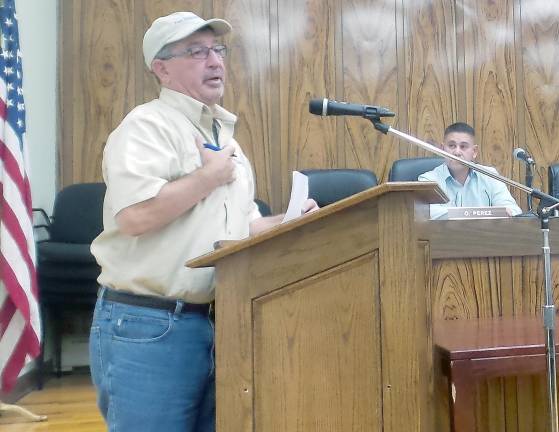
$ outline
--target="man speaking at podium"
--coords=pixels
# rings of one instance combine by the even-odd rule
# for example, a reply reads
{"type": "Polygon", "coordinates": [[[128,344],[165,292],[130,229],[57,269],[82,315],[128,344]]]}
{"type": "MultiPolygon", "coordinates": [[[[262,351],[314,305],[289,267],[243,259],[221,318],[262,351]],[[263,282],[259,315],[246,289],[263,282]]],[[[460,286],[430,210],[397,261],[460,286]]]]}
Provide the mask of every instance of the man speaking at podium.
{"type": "MultiPolygon", "coordinates": [[[[92,378],[97,390],[98,403],[110,431],[214,432],[215,428],[215,390],[214,333],[210,303],[214,300],[213,268],[193,269],[184,267],[187,260],[212,251],[216,240],[240,239],[281,222],[283,216],[261,217],[254,202],[254,184],[251,166],[237,142],[233,139],[236,117],[218,105],[224,93],[226,46],[217,39],[231,29],[230,24],[220,19],[205,20],[190,12],[179,12],[156,19],[144,35],[143,50],[146,66],[154,73],[162,87],[159,97],[132,110],[108,138],[103,157],[103,176],[107,186],[103,212],[104,230],[93,242],[91,249],[102,269],[99,279],[101,286],[91,328],[90,355],[92,378]]],[[[315,209],[317,204],[309,199],[303,211],[315,209]]]]}
{"type": "MultiPolygon", "coordinates": [[[[437,182],[450,200],[445,204],[431,204],[430,209],[430,218],[435,219],[442,219],[448,217],[448,207],[505,207],[509,216],[520,214],[522,210],[511,195],[505,184],[483,174],[475,171],[464,165],[452,159],[447,159],[444,163],[434,169],[419,176],[417,180],[437,182]]],[[[478,147],[475,143],[475,133],[473,128],[466,123],[458,122],[447,127],[444,134],[443,150],[466,161],[474,162],[478,152],[478,147]]],[[[484,167],[492,171],[497,172],[493,167],[484,167]]]]}

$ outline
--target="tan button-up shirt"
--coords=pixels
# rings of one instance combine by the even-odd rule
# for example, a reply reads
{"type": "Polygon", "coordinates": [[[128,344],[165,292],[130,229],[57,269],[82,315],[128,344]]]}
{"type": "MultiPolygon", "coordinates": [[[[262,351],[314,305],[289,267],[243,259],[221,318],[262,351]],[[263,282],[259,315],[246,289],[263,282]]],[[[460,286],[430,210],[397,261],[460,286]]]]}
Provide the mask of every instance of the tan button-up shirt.
{"type": "Polygon", "coordinates": [[[254,180],[250,164],[237,143],[232,139],[236,117],[219,106],[209,107],[183,94],[163,88],[158,99],[136,107],[109,136],[104,152],[103,163],[103,174],[107,189],[103,210],[104,230],[93,242],[91,250],[102,269],[98,281],[105,286],[138,294],[164,296],[196,303],[210,302],[214,297],[213,268],[193,269],[183,266],[187,260],[211,251],[215,241],[248,237],[249,223],[260,216],[254,201],[254,180]],[[115,219],[116,214],[124,208],[156,196],[165,184],[188,174],[201,166],[201,158],[193,136],[201,134],[207,142],[213,142],[212,123],[215,118],[219,124],[219,144],[235,146],[236,179],[231,183],[221,186],[180,217],[156,232],[134,237],[119,232],[115,219]]]}

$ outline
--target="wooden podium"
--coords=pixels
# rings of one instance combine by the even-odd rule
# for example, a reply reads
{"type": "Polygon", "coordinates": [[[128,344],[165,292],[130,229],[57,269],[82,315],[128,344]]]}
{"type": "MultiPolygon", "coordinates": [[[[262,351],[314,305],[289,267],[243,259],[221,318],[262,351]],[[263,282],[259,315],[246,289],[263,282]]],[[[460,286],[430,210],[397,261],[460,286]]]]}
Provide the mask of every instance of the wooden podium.
{"type": "Polygon", "coordinates": [[[316,432],[339,431],[430,432],[434,430],[432,346],[429,244],[421,239],[421,226],[428,218],[428,204],[446,202],[445,194],[433,183],[412,182],[383,184],[245,240],[226,244],[215,252],[188,262],[191,267],[216,266],[216,366],[217,430],[221,432],[316,432]]]}

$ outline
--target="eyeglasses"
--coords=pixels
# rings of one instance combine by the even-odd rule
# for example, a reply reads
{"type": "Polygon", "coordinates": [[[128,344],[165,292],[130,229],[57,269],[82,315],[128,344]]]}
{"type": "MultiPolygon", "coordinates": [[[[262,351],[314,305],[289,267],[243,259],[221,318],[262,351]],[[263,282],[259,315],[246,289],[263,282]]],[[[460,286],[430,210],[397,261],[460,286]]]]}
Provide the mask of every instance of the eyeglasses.
{"type": "Polygon", "coordinates": [[[222,44],[218,45],[215,45],[211,47],[203,46],[194,46],[186,48],[183,50],[176,53],[171,54],[160,59],[167,60],[175,57],[188,56],[194,59],[207,59],[209,56],[210,50],[220,57],[225,58],[228,50],[226,46],[222,44]]]}

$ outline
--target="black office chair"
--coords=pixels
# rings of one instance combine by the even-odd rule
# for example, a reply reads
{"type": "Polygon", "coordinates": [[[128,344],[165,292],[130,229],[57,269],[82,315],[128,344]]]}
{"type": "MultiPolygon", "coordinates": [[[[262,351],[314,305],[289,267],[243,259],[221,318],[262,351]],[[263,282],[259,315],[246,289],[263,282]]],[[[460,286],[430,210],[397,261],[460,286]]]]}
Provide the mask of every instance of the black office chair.
{"type": "Polygon", "coordinates": [[[389,182],[406,181],[416,181],[420,175],[431,170],[444,163],[444,158],[436,157],[423,157],[421,158],[415,158],[401,159],[394,161],[394,162],[389,172],[388,179],[389,182]]]}
{"type": "Polygon", "coordinates": [[[559,163],[549,165],[548,170],[548,194],[553,196],[559,199],[559,163]]]}
{"type": "MultiPolygon", "coordinates": [[[[91,242],[102,230],[102,208],[106,188],[104,183],[85,183],[72,185],[60,190],[55,199],[53,214],[50,218],[43,209],[33,209],[43,215],[45,224],[34,225],[36,230],[43,228],[47,231],[47,239],[37,241],[37,271],[43,323],[47,321],[47,316],[52,319],[54,331],[53,341],[54,349],[54,369],[60,377],[62,360],[61,354],[63,325],[61,316],[64,311],[82,310],[92,311],[96,301],[100,269],[90,251],[91,242]]],[[[42,387],[44,368],[43,352],[40,359],[39,386],[42,387]]],[[[45,345],[43,336],[43,349],[45,345]]]]}
{"type": "MultiPolygon", "coordinates": [[[[555,198],[559,198],[559,163],[549,165],[548,170],[548,188],[547,193],[555,197],[555,198]]],[[[544,207],[550,206],[554,204],[552,201],[545,199],[540,201],[538,206],[538,210],[540,210],[544,207]]]]}
{"type": "Polygon", "coordinates": [[[299,170],[308,177],[309,185],[309,198],[313,198],[321,208],[347,197],[377,185],[378,181],[376,176],[372,171],[364,169],[311,169],[307,170],[299,170]]]}
{"type": "Polygon", "coordinates": [[[254,200],[257,205],[261,215],[264,216],[269,216],[272,214],[270,206],[264,201],[260,199],[256,199],[254,200]]]}

